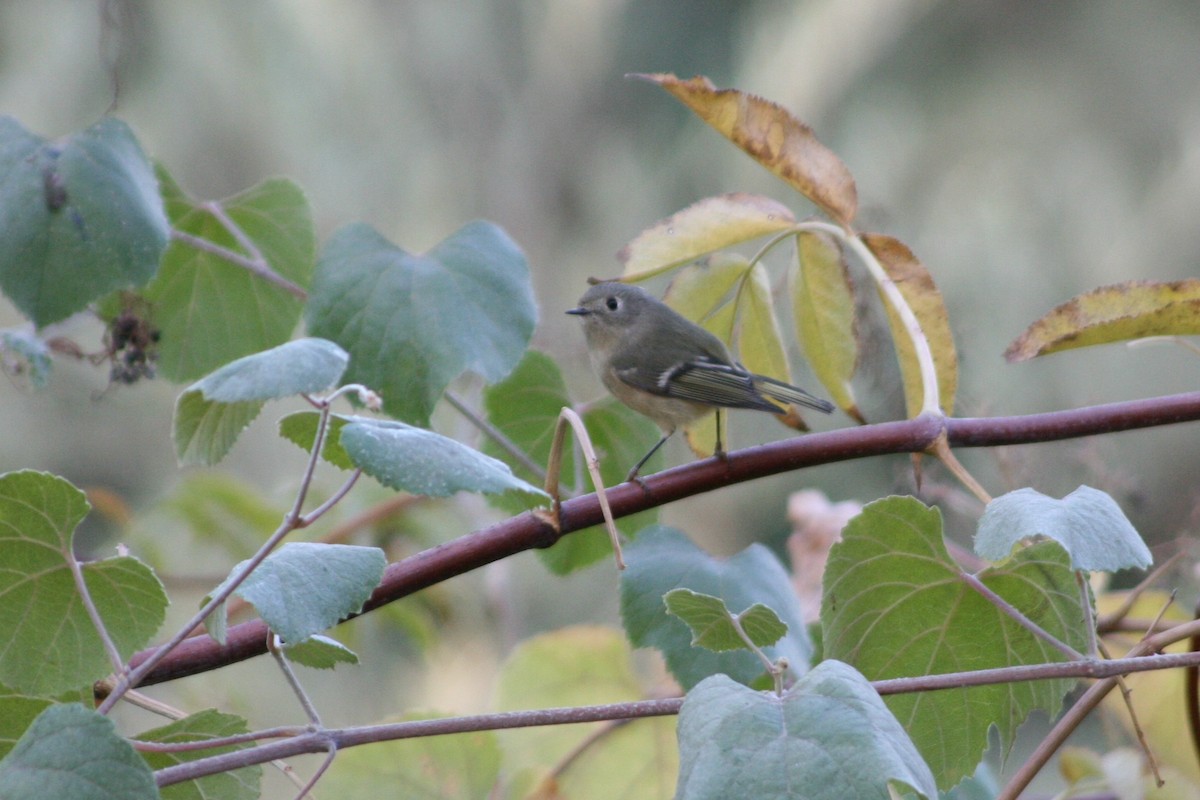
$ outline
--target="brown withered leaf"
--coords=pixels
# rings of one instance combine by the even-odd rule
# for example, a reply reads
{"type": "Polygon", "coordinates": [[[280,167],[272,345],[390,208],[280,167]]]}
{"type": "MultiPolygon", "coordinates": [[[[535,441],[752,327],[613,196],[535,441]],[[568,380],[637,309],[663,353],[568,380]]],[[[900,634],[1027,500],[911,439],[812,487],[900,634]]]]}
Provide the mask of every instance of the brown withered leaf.
{"type": "Polygon", "coordinates": [[[734,245],[788,229],[796,223],[792,210],[771,198],[747,193],[731,193],[703,199],[665,219],[640,234],[619,251],[617,258],[624,266],[623,279],[633,281],[642,280],[734,245]]]}
{"type": "Polygon", "coordinates": [[[1134,281],[1102,287],[1080,295],[1058,306],[1036,321],[1006,349],[1004,356],[1010,362],[1017,362],[1064,350],[1160,335],[1200,335],[1200,279],[1185,279],[1172,282],[1134,281]]]}
{"type": "MultiPolygon", "coordinates": [[[[944,299],[928,271],[905,244],[892,237],[879,234],[862,234],[861,239],[877,258],[912,310],[929,344],[937,377],[940,405],[946,414],[952,413],[957,383],[957,356],[944,299]]],[[[923,405],[922,379],[913,344],[901,319],[885,298],[884,303],[903,378],[907,410],[910,416],[918,415],[923,405]]]]}
{"type": "Polygon", "coordinates": [[[857,194],[853,177],[842,161],[816,138],[811,129],[778,104],[755,95],[732,89],[719,90],[703,75],[683,81],[671,73],[635,74],[629,76],[659,85],[686,105],[698,116],[773,173],[785,181],[841,224],[848,227],[854,218],[857,210],[857,194]]]}

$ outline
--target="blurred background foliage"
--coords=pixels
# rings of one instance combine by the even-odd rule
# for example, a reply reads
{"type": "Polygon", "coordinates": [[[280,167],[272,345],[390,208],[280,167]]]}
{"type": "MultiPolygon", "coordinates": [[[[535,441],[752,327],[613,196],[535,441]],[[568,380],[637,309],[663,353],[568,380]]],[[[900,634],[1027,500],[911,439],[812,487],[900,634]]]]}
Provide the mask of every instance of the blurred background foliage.
{"type": "MultiPolygon", "coordinates": [[[[1180,348],[1097,348],[1009,366],[1000,354],[1030,321],[1074,295],[1107,282],[1196,276],[1200,265],[1200,6],[1193,2],[946,0],[488,0],[224,0],[203,3],[0,0],[0,109],[40,135],[56,136],[88,126],[112,107],[194,197],[223,198],[278,173],[292,177],[309,193],[321,241],[342,224],[365,219],[406,249],[423,251],[475,216],[499,222],[528,253],[543,318],[534,342],[557,357],[580,401],[602,391],[588,371],[577,321],[565,316],[590,276],[615,275],[617,249],[645,227],[704,196],[742,190],[769,194],[807,215],[811,208],[659,90],[622,77],[631,71],[699,75],[776,100],[812,126],[858,178],[861,229],[884,231],[905,241],[930,269],[946,297],[962,360],[958,414],[999,416],[1194,389],[1199,364],[1180,348]]],[[[192,572],[228,563],[201,540],[173,545],[181,515],[147,510],[180,482],[169,437],[172,400],[181,388],[160,382],[108,389],[106,368],[60,362],[45,392],[0,379],[0,470],[40,467],[110,493],[116,508],[130,507],[163,554],[187,553],[192,572]]],[[[1084,482],[1111,491],[1152,545],[1191,531],[1196,525],[1195,430],[1169,429],[961,456],[993,493],[1028,484],[1058,497],[1084,482]]],[[[913,490],[909,461],[897,458],[825,467],[713,493],[669,508],[664,517],[718,552],[734,552],[750,540],[782,541],[786,495],[802,486],[819,486],[839,501],[913,490]]],[[[566,580],[549,577],[530,555],[434,592],[422,623],[408,619],[404,648],[444,622],[445,608],[471,603],[461,585],[477,585],[494,602],[498,586],[515,586],[496,610],[506,641],[571,621],[613,619],[616,599],[608,563],[566,580]]],[[[271,408],[224,468],[282,508],[301,466],[303,454],[274,437],[271,408]]],[[[464,681],[446,664],[432,682],[390,673],[398,692],[453,710],[475,707],[486,687],[446,698],[504,649],[466,637],[454,644],[464,681]]],[[[477,528],[487,512],[470,504],[422,504],[399,532],[411,537],[390,556],[477,528]]],[[[925,474],[925,499],[945,501],[953,533],[967,536],[977,510],[935,466],[925,474]]],[[[770,419],[735,421],[735,446],[786,436],[770,419]]],[[[98,324],[76,319],[62,329],[89,351],[100,350],[98,324]]],[[[438,430],[472,439],[471,429],[453,411],[435,417],[438,430]]],[[[360,487],[342,519],[387,494],[360,487]]],[[[92,531],[106,547],[124,534],[111,522],[92,531]]],[[[370,670],[387,671],[366,641],[358,642],[370,670]]],[[[378,710],[376,696],[335,723],[378,710]]],[[[20,324],[18,313],[4,305],[0,326],[20,324]]],[[[674,442],[668,465],[691,458],[674,442]]],[[[818,427],[849,424],[838,415],[818,427]]]]}

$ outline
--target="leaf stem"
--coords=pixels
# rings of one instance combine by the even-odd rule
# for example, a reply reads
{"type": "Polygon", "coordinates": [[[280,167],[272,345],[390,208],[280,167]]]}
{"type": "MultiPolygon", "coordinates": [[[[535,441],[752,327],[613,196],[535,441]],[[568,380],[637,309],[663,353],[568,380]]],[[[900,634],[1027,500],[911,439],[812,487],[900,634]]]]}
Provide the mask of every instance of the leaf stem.
{"type": "Polygon", "coordinates": [[[88,589],[81,565],[68,544],[66,548],[65,558],[71,572],[77,592],[102,644],[104,650],[116,673],[120,673],[124,668],[124,663],[116,646],[108,631],[88,589]]]}

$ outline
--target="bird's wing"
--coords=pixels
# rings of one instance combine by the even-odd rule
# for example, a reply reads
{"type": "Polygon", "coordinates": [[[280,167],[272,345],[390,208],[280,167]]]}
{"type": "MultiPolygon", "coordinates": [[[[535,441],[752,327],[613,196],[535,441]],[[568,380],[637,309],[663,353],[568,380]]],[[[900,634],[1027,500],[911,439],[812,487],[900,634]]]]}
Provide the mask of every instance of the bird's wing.
{"type": "Polygon", "coordinates": [[[697,359],[662,372],[655,378],[655,388],[649,390],[661,395],[714,406],[758,410],[776,414],[783,413],[782,409],[766,400],[755,387],[751,374],[740,367],[706,359],[697,359]]]}

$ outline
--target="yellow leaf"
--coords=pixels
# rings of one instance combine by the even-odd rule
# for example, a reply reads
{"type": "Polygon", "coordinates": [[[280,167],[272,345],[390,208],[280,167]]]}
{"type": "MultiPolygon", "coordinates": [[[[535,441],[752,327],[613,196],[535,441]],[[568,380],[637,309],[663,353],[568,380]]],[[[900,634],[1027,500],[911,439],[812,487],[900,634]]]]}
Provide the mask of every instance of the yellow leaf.
{"type": "Polygon", "coordinates": [[[793,315],[797,336],[807,360],[835,403],[859,422],[866,422],[858,408],[851,383],[858,366],[860,344],[857,330],[853,287],[842,252],[835,240],[824,234],[804,232],[797,236],[797,265],[791,287],[793,315]]]}
{"type": "Polygon", "coordinates": [[[670,73],[631,75],[661,86],[686,105],[697,115],[774,174],[785,181],[844,226],[848,226],[856,215],[857,202],[855,182],[849,171],[837,156],[817,140],[811,129],[782,107],[761,97],[731,89],[719,90],[704,76],[683,80],[670,73]]]}
{"type": "Polygon", "coordinates": [[[732,256],[714,256],[705,263],[692,265],[679,270],[665,293],[664,302],[683,316],[707,329],[728,345],[732,340],[735,311],[734,301],[737,287],[748,269],[748,262],[744,258],[732,256]]]}
{"type": "MultiPolygon", "coordinates": [[[[877,234],[862,234],[862,241],[878,259],[890,279],[894,282],[915,316],[931,350],[937,377],[940,405],[947,415],[952,413],[957,381],[957,357],[944,300],[927,269],[902,242],[889,236],[877,234]]],[[[923,406],[923,395],[920,369],[909,333],[896,312],[885,298],[884,303],[903,378],[907,409],[910,417],[918,414],[923,406]]]]}
{"type": "Polygon", "coordinates": [[[618,253],[617,257],[624,265],[623,279],[634,281],[642,280],[725,248],[790,228],[796,221],[790,209],[770,198],[746,193],[733,193],[703,199],[667,218],[641,233],[618,253]]]}
{"type": "Polygon", "coordinates": [[[1133,281],[1099,288],[1076,297],[1057,307],[1035,322],[1007,348],[1005,358],[1012,363],[1063,350],[1159,335],[1200,335],[1200,278],[1172,282],[1133,281]]]}
{"type": "MultiPolygon", "coordinates": [[[[739,287],[749,268],[748,260],[734,256],[715,256],[705,264],[689,266],[679,271],[669,288],[664,299],[676,311],[707,329],[727,345],[731,345],[738,311],[736,300],[739,287]]],[[[714,453],[717,435],[715,415],[709,415],[684,429],[685,442],[697,456],[706,457],[714,453]]],[[[721,441],[728,445],[728,414],[724,412],[721,416],[721,441]]]]}
{"type": "Polygon", "coordinates": [[[761,264],[756,264],[744,278],[737,299],[738,310],[735,330],[736,350],[740,362],[753,373],[767,376],[788,383],[792,381],[781,332],[775,312],[767,272],[761,264]]]}

